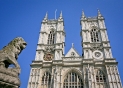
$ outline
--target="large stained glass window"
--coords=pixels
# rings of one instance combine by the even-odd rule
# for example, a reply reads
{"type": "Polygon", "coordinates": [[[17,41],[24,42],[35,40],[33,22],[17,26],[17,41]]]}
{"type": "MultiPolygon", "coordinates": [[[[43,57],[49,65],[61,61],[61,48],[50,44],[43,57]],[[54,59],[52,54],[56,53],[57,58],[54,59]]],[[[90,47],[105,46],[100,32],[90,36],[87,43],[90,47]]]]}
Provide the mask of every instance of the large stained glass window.
{"type": "Polygon", "coordinates": [[[68,74],[64,80],[63,87],[64,88],[83,88],[83,82],[81,77],[75,73],[73,72],[72,72],[68,73],[68,74]]]}
{"type": "Polygon", "coordinates": [[[45,72],[42,78],[42,85],[50,85],[51,81],[51,74],[49,72],[45,72]]]}

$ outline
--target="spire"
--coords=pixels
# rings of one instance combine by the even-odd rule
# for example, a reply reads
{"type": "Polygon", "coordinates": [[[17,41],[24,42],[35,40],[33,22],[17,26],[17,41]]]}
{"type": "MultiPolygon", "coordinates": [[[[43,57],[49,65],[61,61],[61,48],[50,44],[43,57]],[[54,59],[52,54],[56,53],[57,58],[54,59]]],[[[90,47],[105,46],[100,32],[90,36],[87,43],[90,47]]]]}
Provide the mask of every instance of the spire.
{"type": "Polygon", "coordinates": [[[60,17],[62,17],[62,12],[61,10],[60,17]]]}
{"type": "Polygon", "coordinates": [[[72,43],[72,49],[74,47],[74,43],[72,43]]]}
{"type": "Polygon", "coordinates": [[[44,20],[47,20],[48,18],[48,13],[46,11],[46,14],[44,18],[44,20]]]}
{"type": "Polygon", "coordinates": [[[82,18],[85,18],[85,15],[83,10],[82,13],[82,18]]]}
{"type": "Polygon", "coordinates": [[[48,13],[46,12],[45,18],[48,18],[48,13]]]}
{"type": "Polygon", "coordinates": [[[59,17],[59,19],[62,19],[62,10],[59,17]]]}
{"type": "Polygon", "coordinates": [[[98,17],[101,17],[102,16],[98,8],[98,17]]]}
{"type": "Polygon", "coordinates": [[[83,10],[82,9],[82,13],[81,20],[86,20],[86,17],[83,10]]]}

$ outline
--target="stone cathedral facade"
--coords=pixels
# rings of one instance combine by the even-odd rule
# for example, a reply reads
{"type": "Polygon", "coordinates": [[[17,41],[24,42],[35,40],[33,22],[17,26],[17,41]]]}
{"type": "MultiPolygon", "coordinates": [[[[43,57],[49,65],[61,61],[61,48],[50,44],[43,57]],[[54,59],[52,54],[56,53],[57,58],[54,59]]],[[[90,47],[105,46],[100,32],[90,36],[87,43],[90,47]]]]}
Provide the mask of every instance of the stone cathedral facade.
{"type": "Polygon", "coordinates": [[[48,15],[45,16],[41,24],[41,29],[39,35],[39,40],[37,46],[36,54],[35,59],[32,63],[31,66],[31,70],[29,78],[28,87],[26,88],[122,88],[122,85],[119,74],[116,60],[112,55],[110,43],[108,38],[107,31],[104,20],[104,18],[101,14],[99,10],[98,9],[98,13],[96,17],[86,17],[82,11],[82,13],[81,20],[80,18],[81,29],[80,33],[82,38],[82,51],[83,51],[82,55],[79,55],[75,49],[73,45],[66,55],[64,51],[65,47],[65,38],[64,21],[61,12],[58,19],[48,19],[48,15]]]}

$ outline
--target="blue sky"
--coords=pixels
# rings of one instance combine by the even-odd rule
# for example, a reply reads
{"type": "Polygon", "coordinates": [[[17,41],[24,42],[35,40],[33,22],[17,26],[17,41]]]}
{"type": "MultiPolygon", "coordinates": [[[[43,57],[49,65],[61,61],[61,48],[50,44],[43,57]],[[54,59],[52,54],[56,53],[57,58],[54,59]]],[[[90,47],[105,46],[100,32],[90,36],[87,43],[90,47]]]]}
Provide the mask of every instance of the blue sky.
{"type": "Polygon", "coordinates": [[[29,76],[30,72],[30,65],[35,58],[35,53],[37,45],[39,34],[42,19],[43,19],[47,11],[48,13],[48,18],[50,19],[54,19],[55,17],[55,11],[57,8],[57,13],[56,15],[58,19],[61,9],[62,11],[65,25],[66,37],[66,41],[65,54],[70,49],[71,45],[73,42],[76,49],[79,53],[81,56],[82,50],[81,43],[80,30],[81,26],[80,25],[80,19],[82,11],[83,9],[84,11],[86,16],[97,16],[97,7],[101,12],[104,17],[105,17],[105,21],[109,38],[111,45],[113,55],[119,63],[118,62],[118,67],[120,75],[123,83],[123,67],[122,69],[123,63],[123,20],[123,1],[121,0],[70,0],[0,0],[0,50],[4,46],[8,44],[11,40],[18,36],[19,36],[23,37],[28,44],[25,50],[23,50],[21,54],[19,56],[18,61],[21,67],[21,73],[20,77],[21,81],[21,87],[19,88],[26,88],[27,86],[29,76]]]}

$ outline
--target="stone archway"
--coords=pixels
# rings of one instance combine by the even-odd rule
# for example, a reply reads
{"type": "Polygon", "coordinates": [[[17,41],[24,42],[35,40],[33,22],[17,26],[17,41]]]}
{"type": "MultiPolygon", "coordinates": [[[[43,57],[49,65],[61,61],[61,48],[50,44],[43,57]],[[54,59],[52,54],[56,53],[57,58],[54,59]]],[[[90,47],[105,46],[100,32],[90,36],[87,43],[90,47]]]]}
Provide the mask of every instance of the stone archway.
{"type": "Polygon", "coordinates": [[[62,88],[83,88],[84,87],[83,82],[82,75],[80,71],[74,68],[73,68],[71,69],[70,69],[66,72],[65,73],[63,77],[63,79],[62,84],[63,82],[62,88]]]}

